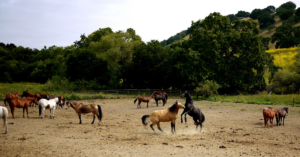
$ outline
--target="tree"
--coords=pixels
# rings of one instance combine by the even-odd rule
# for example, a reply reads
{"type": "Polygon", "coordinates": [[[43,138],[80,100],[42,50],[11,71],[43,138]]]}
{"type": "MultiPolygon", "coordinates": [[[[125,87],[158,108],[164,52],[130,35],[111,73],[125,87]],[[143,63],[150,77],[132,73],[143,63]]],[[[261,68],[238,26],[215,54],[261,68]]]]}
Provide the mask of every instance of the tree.
{"type": "Polygon", "coordinates": [[[275,23],[274,17],[273,19],[270,15],[270,13],[266,12],[265,11],[262,15],[258,16],[258,20],[260,25],[260,28],[265,28],[275,23]]]}
{"type": "Polygon", "coordinates": [[[253,19],[257,19],[262,13],[263,15],[263,11],[260,9],[254,9],[249,16],[249,17],[253,19]]]}
{"type": "Polygon", "coordinates": [[[230,19],[230,23],[234,22],[233,21],[238,19],[234,14],[230,14],[226,16],[230,19]]]}
{"type": "Polygon", "coordinates": [[[204,81],[204,85],[203,83],[200,87],[195,87],[197,88],[193,90],[197,93],[197,98],[198,100],[198,95],[200,95],[205,99],[214,95],[214,94],[218,94],[218,90],[221,86],[215,82],[214,81],[206,80],[204,81]]]}
{"type": "Polygon", "coordinates": [[[269,6],[265,9],[269,9],[271,13],[275,13],[276,12],[276,8],[273,6],[271,5],[269,6]]]}
{"type": "Polygon", "coordinates": [[[298,27],[294,27],[291,25],[283,25],[276,28],[276,32],[272,35],[272,41],[270,42],[274,43],[276,42],[275,48],[288,48],[296,46],[300,43],[300,38],[299,34],[300,29],[299,25],[298,27]]]}
{"type": "Polygon", "coordinates": [[[280,18],[282,20],[287,20],[288,18],[293,16],[295,8],[296,8],[296,4],[290,1],[288,2],[287,2],[283,4],[278,8],[276,10],[277,13],[276,13],[280,18]]]}
{"type": "Polygon", "coordinates": [[[192,26],[196,29],[191,30],[191,49],[196,52],[199,59],[197,68],[200,69],[200,75],[207,80],[213,80],[226,89],[239,89],[246,85],[249,86],[257,86],[264,89],[265,83],[263,76],[265,69],[271,67],[272,61],[269,54],[266,54],[259,35],[260,30],[256,27],[257,23],[250,21],[243,21],[237,20],[231,25],[226,17],[221,16],[219,13],[212,13],[203,20],[192,22],[192,26]]]}
{"type": "Polygon", "coordinates": [[[239,17],[249,17],[250,13],[245,11],[238,11],[238,13],[234,16],[239,17]]]}

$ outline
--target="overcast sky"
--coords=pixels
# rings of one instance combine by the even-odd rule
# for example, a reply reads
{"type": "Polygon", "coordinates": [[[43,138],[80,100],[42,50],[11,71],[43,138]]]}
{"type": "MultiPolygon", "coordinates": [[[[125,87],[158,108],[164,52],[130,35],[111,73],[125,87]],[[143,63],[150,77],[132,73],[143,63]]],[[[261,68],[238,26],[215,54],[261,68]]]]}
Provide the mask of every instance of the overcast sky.
{"type": "MultiPolygon", "coordinates": [[[[151,0],[0,0],[0,42],[7,43],[13,43],[18,46],[21,46],[40,49],[46,46],[48,47],[53,45],[60,46],[69,46],[75,41],[80,39],[80,35],[84,34],[88,35],[94,31],[100,28],[110,27],[114,31],[122,30],[125,31],[129,28],[133,28],[136,32],[141,37],[144,42],[148,42],[151,40],[157,40],[161,41],[170,37],[183,30],[185,30],[191,25],[191,21],[196,21],[204,18],[213,12],[219,12],[223,15],[236,14],[239,10],[243,10],[249,12],[256,8],[263,9],[270,5],[277,7],[289,0],[251,0],[247,1],[227,0],[151,0]]],[[[298,7],[300,7],[300,0],[292,0],[298,7]]]]}

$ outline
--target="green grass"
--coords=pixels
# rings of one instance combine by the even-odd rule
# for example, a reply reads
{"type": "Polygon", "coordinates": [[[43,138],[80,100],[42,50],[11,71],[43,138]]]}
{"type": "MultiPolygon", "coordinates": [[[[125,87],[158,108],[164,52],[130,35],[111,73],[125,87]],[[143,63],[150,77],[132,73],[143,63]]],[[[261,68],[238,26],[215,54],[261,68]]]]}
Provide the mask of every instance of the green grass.
{"type": "MultiPolygon", "coordinates": [[[[236,95],[234,96],[220,95],[206,99],[208,101],[228,102],[240,103],[255,104],[277,105],[293,106],[293,98],[294,100],[294,106],[299,107],[300,107],[300,95],[295,94],[281,95],[272,94],[270,95],[264,94],[261,94],[257,95],[236,95]]],[[[198,100],[202,100],[201,98],[198,100]]]]}

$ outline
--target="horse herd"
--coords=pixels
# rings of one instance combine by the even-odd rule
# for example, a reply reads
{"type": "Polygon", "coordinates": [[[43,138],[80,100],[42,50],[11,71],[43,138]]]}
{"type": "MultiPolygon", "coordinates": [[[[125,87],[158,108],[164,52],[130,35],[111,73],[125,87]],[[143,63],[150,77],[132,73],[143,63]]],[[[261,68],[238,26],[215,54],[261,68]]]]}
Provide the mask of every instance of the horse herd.
{"type": "MultiPolygon", "coordinates": [[[[19,108],[23,108],[23,118],[25,118],[24,112],[26,108],[27,116],[29,119],[28,112],[28,107],[34,105],[34,104],[39,106],[39,116],[44,119],[44,112],[46,108],[50,108],[50,118],[54,118],[54,113],[55,109],[61,107],[65,106],[65,110],[71,107],[75,110],[78,115],[79,119],[79,124],[83,123],[81,122],[81,114],[93,113],[93,120],[91,124],[94,124],[95,117],[97,116],[100,124],[102,117],[102,110],[100,105],[93,104],[85,105],[81,103],[73,102],[65,102],[65,98],[62,96],[57,96],[45,94],[31,94],[27,90],[23,92],[20,99],[19,96],[20,92],[14,93],[8,93],[4,101],[5,106],[7,101],[9,105],[11,110],[12,117],[15,118],[14,113],[15,107],[19,108]]],[[[181,96],[182,98],[186,98],[185,106],[176,101],[171,107],[164,110],[153,111],[150,115],[146,115],[142,116],[142,122],[145,126],[148,124],[145,119],[149,118],[152,123],[150,125],[151,129],[155,132],[153,126],[157,125],[158,129],[163,132],[160,126],[160,122],[171,122],[171,132],[176,134],[175,127],[175,122],[178,116],[178,111],[182,108],[184,109],[181,115],[181,123],[183,123],[183,114],[185,117],[185,122],[187,122],[186,115],[188,115],[192,117],[196,126],[196,130],[200,125],[200,133],[202,130],[202,124],[205,120],[205,116],[200,109],[195,107],[191,96],[186,90],[181,96]]],[[[275,116],[277,124],[281,125],[282,120],[284,126],[284,120],[289,108],[285,107],[277,111],[269,107],[264,109],[263,110],[263,114],[265,127],[268,127],[268,122],[270,119],[271,127],[273,126],[273,120],[275,116]]],[[[135,99],[134,103],[139,100],[137,108],[141,108],[141,102],[147,102],[147,107],[148,109],[148,104],[151,98],[155,99],[157,105],[158,107],[158,100],[163,100],[163,107],[167,102],[168,94],[155,91],[151,96],[147,97],[140,97],[135,99]]],[[[6,127],[5,133],[7,133],[7,122],[8,112],[7,108],[0,106],[0,116],[4,121],[3,127],[6,127]]]]}

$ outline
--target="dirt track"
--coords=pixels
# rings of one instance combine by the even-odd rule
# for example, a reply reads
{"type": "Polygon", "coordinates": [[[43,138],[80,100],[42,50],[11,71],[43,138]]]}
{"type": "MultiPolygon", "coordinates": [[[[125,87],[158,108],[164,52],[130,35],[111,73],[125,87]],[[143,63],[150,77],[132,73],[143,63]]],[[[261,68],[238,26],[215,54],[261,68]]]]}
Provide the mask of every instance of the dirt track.
{"type": "MultiPolygon", "coordinates": [[[[154,134],[149,125],[145,128],[142,124],[141,117],[146,114],[150,114],[152,111],[164,109],[171,106],[175,101],[175,99],[169,99],[167,104],[163,108],[161,102],[157,108],[153,99],[150,101],[149,108],[146,108],[146,104],[141,103],[142,109],[137,109],[132,99],[123,99],[119,100],[103,100],[79,101],[86,104],[91,103],[95,103],[101,105],[103,113],[103,120],[100,127],[95,119],[95,125],[91,125],[92,119],[91,114],[83,115],[82,120],[83,124],[78,124],[79,120],[74,110],[70,108],[67,110],[58,108],[55,112],[55,119],[50,119],[48,110],[45,111],[45,119],[38,118],[38,107],[29,108],[29,113],[30,119],[22,118],[22,109],[16,109],[15,115],[16,119],[12,119],[10,112],[8,122],[13,124],[8,125],[8,134],[1,134],[5,131],[2,127],[3,120],[0,123],[0,156],[102,156],[197,156],[288,156],[299,156],[300,148],[300,108],[289,107],[289,113],[286,119],[285,126],[275,126],[272,128],[264,128],[262,114],[262,110],[266,105],[243,104],[212,102],[195,101],[194,104],[202,110],[206,118],[203,128],[202,133],[195,129],[192,118],[188,116],[187,120],[187,124],[180,124],[180,114],[176,122],[176,130],[177,134],[170,134],[171,128],[170,123],[161,123],[161,127],[167,133],[161,133],[155,126],[156,132],[154,134]],[[227,148],[218,148],[223,145],[227,148]]],[[[285,107],[283,106],[272,106],[273,108],[278,109],[285,107]]],[[[185,100],[181,99],[178,101],[183,104],[185,100]]],[[[0,103],[3,107],[3,101],[0,103]]],[[[181,114],[182,110],[178,112],[181,114]]]]}

